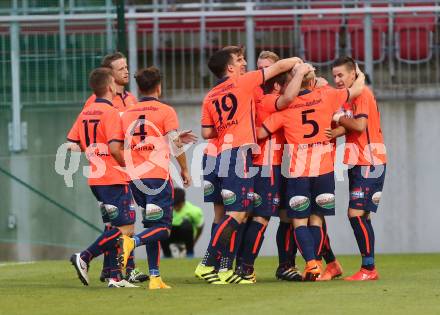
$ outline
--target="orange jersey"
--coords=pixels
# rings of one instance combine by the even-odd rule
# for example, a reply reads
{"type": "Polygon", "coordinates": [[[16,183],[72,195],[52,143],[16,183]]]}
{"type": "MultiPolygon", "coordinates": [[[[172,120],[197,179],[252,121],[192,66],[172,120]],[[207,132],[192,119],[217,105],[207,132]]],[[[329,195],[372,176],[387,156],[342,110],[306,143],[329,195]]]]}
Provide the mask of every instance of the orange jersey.
{"type": "Polygon", "coordinates": [[[114,141],[124,142],[124,137],[119,113],[116,109],[112,107],[112,103],[104,99],[97,98],[94,102],[82,110],[68,134],[67,140],[79,144],[82,150],[86,152],[86,156],[90,164],[91,175],[88,180],[89,185],[103,185],[126,184],[128,178],[125,173],[119,170],[119,165],[113,157],[109,154],[108,144],[114,141]]]}
{"type": "Polygon", "coordinates": [[[255,123],[255,107],[253,97],[254,89],[264,82],[264,72],[262,70],[248,72],[235,79],[227,77],[223,79],[212,89],[208,93],[203,102],[201,123],[202,127],[214,128],[217,133],[219,152],[249,144],[256,144],[255,123]]]}
{"type": "Polygon", "coordinates": [[[382,131],[380,125],[380,115],[375,98],[371,90],[367,87],[365,87],[360,95],[349,103],[354,118],[364,117],[368,119],[368,123],[366,129],[362,132],[348,131],[346,135],[346,142],[344,158],[344,163],[352,165],[378,165],[385,164],[387,161],[385,145],[384,144],[382,131]]]}
{"type": "MultiPolygon", "coordinates": [[[[258,144],[260,149],[260,154],[255,154],[253,157],[253,163],[256,165],[281,165],[283,150],[283,146],[285,142],[284,133],[283,129],[280,129],[265,139],[258,140],[258,144]]],[[[256,127],[260,128],[265,120],[273,113],[277,111],[276,104],[277,101],[280,96],[279,94],[263,94],[261,98],[255,98],[256,110],[256,127]]]]}
{"type": "Polygon", "coordinates": [[[144,179],[148,178],[169,179],[170,150],[168,140],[166,136],[168,132],[179,129],[179,125],[177,115],[174,109],[170,106],[152,97],[144,97],[135,105],[124,112],[122,116],[122,124],[126,137],[126,159],[127,171],[132,179],[144,179]],[[132,157],[127,159],[127,154],[132,157]]]}
{"type": "MultiPolygon", "coordinates": [[[[112,101],[113,107],[115,107],[119,112],[123,112],[128,108],[136,104],[137,102],[136,98],[130,92],[126,91],[125,90],[123,94],[118,94],[114,97],[112,101]]],[[[85,109],[87,107],[94,102],[96,98],[96,94],[92,94],[87,100],[84,106],[85,109]]]]}
{"type": "Polygon", "coordinates": [[[287,109],[273,114],[263,122],[263,126],[268,132],[272,134],[283,127],[287,143],[290,145],[290,174],[294,177],[311,177],[326,174],[334,171],[333,145],[327,138],[325,134],[325,129],[330,128],[332,120],[333,114],[340,109],[347,100],[349,95],[347,89],[341,90],[322,88],[318,88],[312,91],[308,91],[299,94],[287,109]]]}

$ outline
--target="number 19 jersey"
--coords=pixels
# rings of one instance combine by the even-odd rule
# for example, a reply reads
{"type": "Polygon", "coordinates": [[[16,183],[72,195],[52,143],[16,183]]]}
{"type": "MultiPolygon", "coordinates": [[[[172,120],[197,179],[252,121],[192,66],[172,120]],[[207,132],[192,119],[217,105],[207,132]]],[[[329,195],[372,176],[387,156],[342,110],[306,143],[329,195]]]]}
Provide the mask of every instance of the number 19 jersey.
{"type": "Polygon", "coordinates": [[[256,143],[255,116],[255,106],[253,98],[254,89],[264,83],[264,72],[262,70],[248,72],[235,79],[227,77],[219,81],[217,85],[208,92],[203,102],[201,123],[202,127],[213,128],[217,131],[217,144],[219,149],[218,154],[222,151],[256,143]]]}

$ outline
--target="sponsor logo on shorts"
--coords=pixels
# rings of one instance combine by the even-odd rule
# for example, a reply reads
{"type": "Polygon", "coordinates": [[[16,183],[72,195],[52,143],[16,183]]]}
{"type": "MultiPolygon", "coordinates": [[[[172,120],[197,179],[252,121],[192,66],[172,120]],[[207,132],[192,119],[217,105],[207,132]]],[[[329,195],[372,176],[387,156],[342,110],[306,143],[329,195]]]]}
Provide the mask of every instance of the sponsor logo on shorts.
{"type": "Polygon", "coordinates": [[[315,200],[317,204],[321,207],[325,209],[333,209],[335,206],[335,195],[330,193],[325,193],[317,196],[315,200]]]}
{"type": "Polygon", "coordinates": [[[247,195],[247,199],[252,200],[254,200],[254,192],[248,192],[247,195]]]}
{"type": "Polygon", "coordinates": [[[377,191],[379,192],[374,193],[372,197],[372,201],[374,205],[375,204],[377,206],[378,206],[380,201],[382,192],[381,191],[377,191]]]}
{"type": "Polygon", "coordinates": [[[164,214],[164,210],[160,207],[158,205],[152,204],[147,204],[144,215],[144,219],[149,220],[158,220],[162,218],[164,214]]]}
{"type": "Polygon", "coordinates": [[[224,205],[230,205],[234,203],[235,203],[236,199],[236,194],[233,192],[229,190],[225,189],[224,188],[221,192],[221,197],[222,195],[224,205]]]}
{"type": "Polygon", "coordinates": [[[361,188],[357,188],[359,189],[355,189],[350,192],[350,196],[351,200],[361,199],[364,198],[365,195],[361,188]]]}
{"type": "Polygon", "coordinates": [[[259,194],[255,193],[254,192],[253,202],[253,206],[256,207],[260,206],[262,203],[262,198],[259,194]]]}
{"type": "Polygon", "coordinates": [[[211,195],[214,191],[214,185],[210,182],[205,180],[203,183],[204,191],[204,196],[206,196],[211,195]]]}
{"type": "Polygon", "coordinates": [[[280,198],[276,197],[274,197],[272,201],[273,203],[273,205],[279,205],[280,201],[280,198]]]}
{"type": "Polygon", "coordinates": [[[305,211],[310,205],[310,200],[308,197],[302,196],[295,196],[291,198],[289,202],[289,205],[292,210],[299,211],[305,211]]]}
{"type": "Polygon", "coordinates": [[[108,215],[110,220],[112,220],[118,217],[119,213],[119,209],[115,206],[111,205],[105,205],[105,209],[108,215]]]}

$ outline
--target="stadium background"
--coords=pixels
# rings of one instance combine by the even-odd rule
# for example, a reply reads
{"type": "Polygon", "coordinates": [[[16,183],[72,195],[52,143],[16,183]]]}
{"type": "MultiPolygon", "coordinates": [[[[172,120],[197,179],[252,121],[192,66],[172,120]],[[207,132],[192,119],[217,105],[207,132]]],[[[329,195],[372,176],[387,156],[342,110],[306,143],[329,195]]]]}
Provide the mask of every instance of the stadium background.
{"type": "MultiPolygon", "coordinates": [[[[251,1],[244,3],[229,1],[158,1],[126,1],[127,51],[131,73],[136,68],[155,64],[164,72],[164,99],[175,106],[183,128],[190,128],[199,133],[200,102],[203,94],[213,81],[206,68],[206,58],[219,47],[230,44],[245,44],[250,69],[254,66],[256,55],[263,49],[273,50],[283,56],[300,55],[316,64],[321,74],[331,82],[329,65],[336,56],[349,53],[362,62],[372,81],[380,106],[383,130],[389,157],[387,177],[380,209],[374,220],[378,253],[409,252],[440,252],[440,244],[436,233],[440,215],[437,201],[439,168],[440,100],[439,1],[372,1],[370,7],[363,1],[251,1]]],[[[99,212],[80,169],[74,177],[73,188],[66,187],[63,178],[55,172],[55,154],[90,91],[87,86],[87,75],[100,61],[103,56],[117,48],[118,31],[115,4],[105,0],[9,0],[0,3],[0,260],[26,260],[64,258],[75,249],[83,247],[95,238],[101,226],[99,212]]],[[[337,181],[337,216],[329,220],[331,241],[336,253],[357,253],[356,245],[346,218],[347,194],[347,177],[344,181],[337,181]]],[[[196,248],[199,256],[207,244],[212,213],[211,206],[202,204],[202,188],[194,187],[188,190],[188,199],[204,209],[207,228],[196,248]]],[[[262,251],[263,255],[275,255],[275,220],[271,223],[262,251]]],[[[130,91],[136,92],[132,81],[130,91]]]]}

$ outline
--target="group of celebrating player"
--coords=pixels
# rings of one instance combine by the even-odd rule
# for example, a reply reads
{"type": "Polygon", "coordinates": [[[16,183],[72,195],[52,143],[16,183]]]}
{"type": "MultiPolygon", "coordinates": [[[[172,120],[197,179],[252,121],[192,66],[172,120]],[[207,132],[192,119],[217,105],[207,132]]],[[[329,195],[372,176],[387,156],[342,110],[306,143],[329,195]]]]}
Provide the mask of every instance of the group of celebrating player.
{"type": "MultiPolygon", "coordinates": [[[[251,284],[256,282],[254,267],[270,217],[280,216],[277,234],[279,261],[276,278],[287,281],[330,280],[342,274],[342,268],[331,250],[324,217],[335,214],[334,176],[335,138],[346,134],[346,152],[345,163],[349,165],[350,199],[348,214],[362,257],[362,269],[346,280],[374,280],[378,278],[374,263],[374,233],[369,212],[376,212],[383,185],[386,161],[377,105],[371,92],[364,84],[364,76],[350,57],[340,58],[333,67],[336,89],[329,86],[323,78],[316,78],[313,66],[296,57],[280,60],[274,52],[262,52],[258,60],[258,70],[247,72],[243,48],[230,45],[214,53],[209,60],[208,67],[219,81],[207,94],[202,105],[202,138],[209,139],[203,159],[205,202],[213,203],[215,216],[211,232],[211,239],[202,262],[196,267],[195,276],[212,284],[251,284]],[[307,263],[302,275],[296,267],[295,259],[298,248],[307,263]],[[326,270],[322,270],[322,257],[326,263],[326,270]]],[[[90,164],[89,185],[99,204],[105,228],[103,233],[84,251],[72,255],[71,262],[84,286],[89,284],[88,272],[90,260],[104,253],[101,281],[108,280],[108,287],[134,287],[134,283],[149,280],[149,289],[168,289],[159,274],[160,241],[169,238],[173,207],[173,187],[169,172],[170,156],[174,155],[180,167],[185,188],[192,183],[182,145],[195,142],[198,138],[190,131],[180,131],[175,109],[161,101],[161,74],[155,66],[138,70],[135,77],[141,97],[138,101],[125,90],[129,78],[126,58],[120,52],[104,57],[101,67],[91,71],[89,82],[94,94],[87,101],[68,135],[69,150],[85,152],[90,164]],[[144,245],[147,251],[149,276],[135,270],[134,248],[144,245]],[[135,218],[134,201],[142,212],[144,231],[135,235],[134,226],[135,218]]]]}
{"type": "Polygon", "coordinates": [[[369,213],[377,210],[384,181],[386,158],[377,105],[371,91],[364,84],[365,76],[350,57],[339,58],[333,65],[333,74],[337,88],[330,87],[324,79],[315,77],[314,67],[298,58],[279,59],[276,53],[265,51],[260,54],[257,65],[259,70],[247,72],[243,48],[230,46],[214,53],[207,66],[218,79],[217,84],[208,93],[204,100],[202,110],[202,137],[210,140],[204,158],[204,201],[214,203],[215,216],[211,232],[211,239],[204,258],[195,271],[195,276],[212,284],[251,284],[256,282],[254,264],[262,244],[266,228],[271,216],[279,216],[280,222],[277,233],[279,264],[275,275],[278,279],[290,281],[319,281],[330,280],[342,275],[342,268],[331,250],[324,217],[335,215],[335,183],[334,179],[335,139],[346,134],[345,163],[349,165],[350,199],[348,214],[362,257],[362,269],[345,280],[375,280],[379,277],[374,264],[374,232],[369,213]],[[296,267],[295,256],[298,248],[306,262],[305,271],[301,274],[296,267]],[[322,257],[327,267],[322,271],[322,257]]]}

